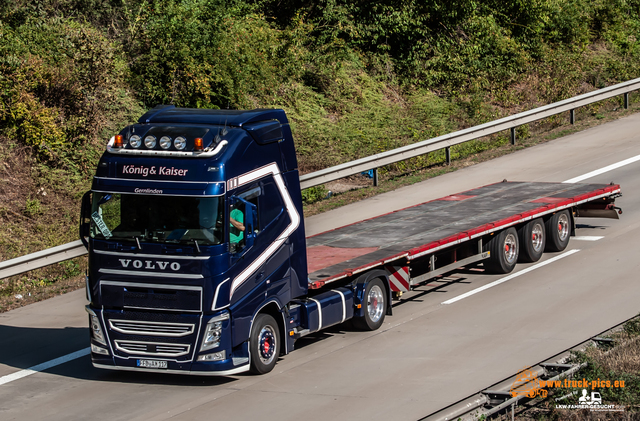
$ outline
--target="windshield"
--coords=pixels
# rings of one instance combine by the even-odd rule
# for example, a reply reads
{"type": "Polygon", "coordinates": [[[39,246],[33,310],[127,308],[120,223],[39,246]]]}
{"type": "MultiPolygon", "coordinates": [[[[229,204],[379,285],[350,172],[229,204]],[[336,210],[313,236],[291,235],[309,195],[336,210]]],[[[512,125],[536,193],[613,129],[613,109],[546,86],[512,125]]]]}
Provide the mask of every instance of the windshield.
{"type": "Polygon", "coordinates": [[[148,195],[93,193],[90,234],[92,238],[135,241],[136,238],[149,242],[172,243],[192,243],[196,240],[199,245],[213,245],[220,244],[224,238],[223,223],[223,197],[175,197],[148,195]]]}

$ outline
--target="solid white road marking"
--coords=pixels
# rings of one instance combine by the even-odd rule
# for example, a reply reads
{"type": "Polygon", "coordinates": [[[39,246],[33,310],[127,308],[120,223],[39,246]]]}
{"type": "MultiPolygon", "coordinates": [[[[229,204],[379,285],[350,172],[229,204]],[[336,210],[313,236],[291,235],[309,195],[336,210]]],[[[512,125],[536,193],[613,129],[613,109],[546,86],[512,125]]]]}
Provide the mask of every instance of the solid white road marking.
{"type": "Polygon", "coordinates": [[[573,240],[586,241],[597,241],[605,237],[601,236],[575,236],[571,238],[572,242],[573,240]]]}
{"type": "Polygon", "coordinates": [[[0,385],[8,383],[28,376],[68,362],[90,354],[90,347],[86,348],[55,359],[34,366],[11,374],[0,377],[0,385]]]}
{"type": "Polygon", "coordinates": [[[640,154],[631,158],[610,165],[597,170],[595,170],[577,177],[565,181],[562,183],[575,183],[586,179],[591,178],[604,173],[621,167],[632,163],[640,160],[640,154]]]}
{"type": "Polygon", "coordinates": [[[450,304],[468,297],[475,294],[493,287],[527,273],[568,256],[576,253],[580,251],[579,249],[573,249],[562,254],[554,257],[543,262],[538,263],[525,269],[507,276],[503,278],[478,288],[443,302],[440,304],[450,304]]]}

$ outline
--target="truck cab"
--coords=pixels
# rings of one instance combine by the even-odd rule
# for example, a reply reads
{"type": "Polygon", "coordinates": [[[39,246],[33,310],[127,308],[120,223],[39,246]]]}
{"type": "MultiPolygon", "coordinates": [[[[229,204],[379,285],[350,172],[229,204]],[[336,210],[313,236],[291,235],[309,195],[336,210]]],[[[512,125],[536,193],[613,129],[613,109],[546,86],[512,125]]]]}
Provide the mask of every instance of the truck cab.
{"type": "Polygon", "coordinates": [[[111,139],[99,163],[90,191],[83,198],[80,235],[89,251],[87,285],[88,311],[91,330],[91,356],[94,366],[113,369],[134,370],[162,369],[168,372],[199,374],[235,374],[256,366],[259,371],[268,371],[280,353],[287,353],[293,341],[282,341],[288,315],[287,303],[308,293],[307,267],[298,170],[291,131],[284,110],[259,110],[245,111],[182,109],[171,106],[157,106],[111,139]],[[258,320],[262,325],[254,342],[260,344],[253,351],[248,347],[253,325],[258,320]]]}

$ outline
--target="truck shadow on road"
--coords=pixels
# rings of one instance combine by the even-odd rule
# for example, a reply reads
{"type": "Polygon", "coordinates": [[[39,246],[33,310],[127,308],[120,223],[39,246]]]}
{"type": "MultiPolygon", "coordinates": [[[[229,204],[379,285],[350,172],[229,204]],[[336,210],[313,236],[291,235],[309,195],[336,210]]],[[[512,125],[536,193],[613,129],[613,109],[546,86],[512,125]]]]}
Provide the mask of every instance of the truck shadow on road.
{"type": "MultiPolygon", "coordinates": [[[[0,365],[11,367],[16,370],[3,370],[3,376],[41,364],[87,348],[89,344],[89,329],[83,327],[47,328],[21,327],[0,325],[0,365]]],[[[85,355],[45,370],[44,373],[65,377],[92,381],[140,384],[156,384],[182,386],[209,386],[222,385],[237,381],[233,377],[189,376],[156,372],[147,373],[104,370],[93,367],[89,355],[85,355]]]]}
{"type": "Polygon", "coordinates": [[[454,284],[471,284],[464,275],[467,274],[472,274],[483,273],[484,270],[472,267],[467,269],[461,269],[441,277],[429,280],[426,284],[419,286],[408,293],[405,293],[401,299],[392,303],[393,308],[412,302],[423,302],[422,298],[433,293],[445,293],[447,292],[446,288],[454,284]]]}

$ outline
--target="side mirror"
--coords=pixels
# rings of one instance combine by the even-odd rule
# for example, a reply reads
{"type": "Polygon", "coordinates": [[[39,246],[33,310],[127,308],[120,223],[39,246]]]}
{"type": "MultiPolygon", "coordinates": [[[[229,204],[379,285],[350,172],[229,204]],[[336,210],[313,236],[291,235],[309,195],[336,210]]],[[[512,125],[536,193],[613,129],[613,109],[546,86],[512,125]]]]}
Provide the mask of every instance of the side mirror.
{"type": "Polygon", "coordinates": [[[85,247],[88,249],[89,246],[87,238],[90,236],[90,221],[88,218],[90,214],[91,210],[91,192],[89,191],[84,194],[82,198],[81,207],[80,217],[79,234],[80,239],[85,247]]]}

